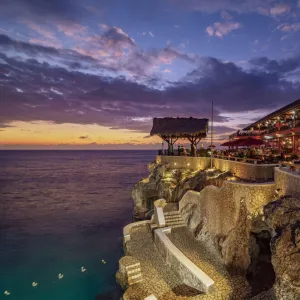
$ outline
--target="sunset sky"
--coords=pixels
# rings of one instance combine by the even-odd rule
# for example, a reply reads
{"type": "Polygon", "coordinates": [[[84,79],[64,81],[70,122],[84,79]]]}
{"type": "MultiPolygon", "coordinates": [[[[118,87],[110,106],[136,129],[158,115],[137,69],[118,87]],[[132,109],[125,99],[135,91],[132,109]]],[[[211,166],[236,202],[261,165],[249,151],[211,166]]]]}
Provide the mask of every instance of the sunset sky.
{"type": "Polygon", "coordinates": [[[88,0],[1,0],[0,8],[0,149],[156,149],[162,143],[157,137],[149,137],[153,117],[210,117],[212,99],[215,104],[215,144],[225,139],[229,134],[274,110],[300,98],[300,1],[254,0],[88,0]]]}

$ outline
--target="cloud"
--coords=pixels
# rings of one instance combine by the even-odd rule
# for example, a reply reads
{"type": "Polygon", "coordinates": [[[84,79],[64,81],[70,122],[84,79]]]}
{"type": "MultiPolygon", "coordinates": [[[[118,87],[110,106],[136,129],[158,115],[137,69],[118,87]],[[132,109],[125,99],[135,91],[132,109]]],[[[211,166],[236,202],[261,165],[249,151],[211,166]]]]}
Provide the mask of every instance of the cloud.
{"type": "Polygon", "coordinates": [[[241,14],[250,13],[255,13],[263,15],[269,15],[271,10],[277,2],[277,0],[238,0],[240,1],[232,0],[213,0],[215,1],[207,0],[200,0],[202,1],[194,0],[187,0],[183,2],[180,0],[171,0],[182,7],[182,9],[190,9],[203,12],[212,14],[217,12],[228,11],[237,13],[241,14]]]}
{"type": "Polygon", "coordinates": [[[170,64],[175,59],[180,59],[192,63],[195,61],[195,57],[182,53],[171,46],[166,47],[162,49],[153,49],[146,51],[143,50],[136,45],[134,40],[129,37],[121,28],[113,27],[104,32],[102,36],[90,36],[83,38],[87,41],[82,48],[77,47],[72,50],[68,49],[55,49],[56,44],[38,39],[32,39],[32,43],[39,43],[39,45],[35,45],[19,41],[15,41],[5,35],[0,35],[0,51],[7,53],[8,57],[13,57],[15,53],[22,53],[22,59],[33,59],[31,62],[45,63],[69,69],[73,69],[99,75],[105,72],[110,72],[110,74],[119,74],[123,72],[122,76],[127,74],[133,77],[137,76],[142,77],[151,75],[155,68],[163,64],[170,64]]]}
{"type": "Polygon", "coordinates": [[[221,134],[228,133],[236,131],[236,129],[234,128],[229,127],[225,126],[214,126],[214,128],[213,128],[215,133],[217,134],[221,134]]]}
{"type": "Polygon", "coordinates": [[[109,26],[105,24],[101,23],[103,24],[99,24],[100,29],[104,31],[107,31],[109,28],[109,26]]]}
{"type": "Polygon", "coordinates": [[[232,16],[226,11],[221,11],[221,18],[225,20],[231,20],[232,18],[232,16]]]}
{"type": "Polygon", "coordinates": [[[209,26],[206,28],[206,31],[209,36],[213,36],[214,35],[214,31],[213,27],[209,26]]]}
{"type": "Polygon", "coordinates": [[[121,29],[122,28],[115,27],[111,27],[104,33],[103,37],[105,41],[107,46],[115,46],[119,45],[127,47],[130,47],[135,45],[135,43],[133,39],[129,37],[130,36],[121,29]]]}
{"type": "Polygon", "coordinates": [[[300,29],[300,22],[296,23],[290,24],[283,24],[277,27],[277,28],[283,32],[292,32],[299,31],[300,29]]]}
{"type": "Polygon", "coordinates": [[[42,27],[39,25],[38,25],[32,21],[23,19],[19,22],[25,25],[32,30],[36,32],[42,36],[47,39],[54,40],[56,40],[56,38],[54,35],[53,31],[48,28],[42,27]]]}
{"type": "Polygon", "coordinates": [[[275,6],[270,9],[270,13],[272,16],[276,16],[288,13],[289,11],[290,13],[291,7],[289,4],[279,4],[275,6]]]}
{"type": "Polygon", "coordinates": [[[15,127],[11,125],[9,125],[11,124],[0,123],[0,128],[6,128],[15,127]]]}
{"type": "Polygon", "coordinates": [[[33,39],[29,39],[29,43],[34,44],[50,47],[56,48],[60,48],[62,47],[60,43],[56,41],[54,42],[40,39],[36,38],[31,38],[33,39]]]}
{"type": "Polygon", "coordinates": [[[217,36],[221,38],[225,35],[228,35],[231,31],[236,30],[242,27],[242,26],[240,23],[236,22],[228,22],[220,23],[222,22],[217,22],[212,26],[208,26],[206,29],[206,31],[209,36],[213,36],[213,35],[217,36]]]}
{"type": "Polygon", "coordinates": [[[87,27],[86,26],[82,26],[81,24],[73,22],[65,22],[63,23],[57,24],[58,29],[59,31],[64,33],[65,36],[72,37],[79,34],[84,33],[87,31],[87,27]]]}
{"type": "Polygon", "coordinates": [[[269,73],[284,73],[286,74],[293,71],[297,70],[300,66],[300,57],[298,54],[298,56],[281,60],[280,61],[274,60],[269,59],[265,57],[261,57],[252,59],[249,62],[257,69],[263,70],[269,73]]]}
{"type": "MultiPolygon", "coordinates": [[[[211,109],[211,101],[215,100],[215,110],[216,122],[222,122],[228,119],[219,115],[223,112],[240,112],[253,109],[254,100],[258,109],[271,109],[275,106],[279,106],[299,98],[300,88],[299,78],[295,81],[289,80],[291,73],[295,74],[299,69],[300,56],[282,60],[272,60],[262,57],[249,61],[250,68],[244,69],[231,62],[226,62],[210,57],[191,58],[189,55],[183,54],[170,47],[141,52],[134,52],[132,65],[126,65],[127,69],[137,71],[138,67],[143,70],[147,67],[160,63],[166,64],[174,59],[182,59],[193,62],[193,70],[187,73],[181,80],[174,82],[164,81],[149,77],[141,83],[139,78],[130,80],[124,76],[112,76],[102,73],[99,61],[87,56],[81,55],[74,51],[33,45],[12,40],[6,36],[0,36],[0,66],[2,71],[1,80],[4,84],[1,93],[2,101],[0,113],[0,119],[3,124],[9,124],[14,121],[35,121],[39,120],[57,123],[96,124],[117,129],[127,129],[145,133],[150,130],[153,117],[178,116],[210,117],[211,109]],[[8,49],[14,49],[19,52],[19,56],[8,56],[8,49]],[[101,71],[93,73],[95,66],[101,71]],[[18,92],[17,88],[23,92],[18,92]]],[[[129,43],[125,34],[121,33],[122,37],[129,43]]]]}

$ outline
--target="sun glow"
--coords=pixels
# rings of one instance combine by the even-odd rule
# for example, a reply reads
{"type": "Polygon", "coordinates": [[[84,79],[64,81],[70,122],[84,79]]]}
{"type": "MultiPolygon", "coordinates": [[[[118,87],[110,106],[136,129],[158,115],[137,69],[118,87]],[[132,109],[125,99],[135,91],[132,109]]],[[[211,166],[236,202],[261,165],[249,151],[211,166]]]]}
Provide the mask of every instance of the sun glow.
{"type": "Polygon", "coordinates": [[[34,122],[11,122],[8,127],[1,129],[0,134],[1,138],[0,143],[0,148],[6,148],[13,145],[26,146],[78,146],[76,147],[84,146],[111,145],[111,149],[116,145],[120,146],[123,145],[151,145],[159,142],[159,138],[145,138],[146,133],[144,133],[128,130],[118,130],[94,124],[82,125],[84,124],[71,124],[69,123],[59,124],[41,121],[34,122]]]}

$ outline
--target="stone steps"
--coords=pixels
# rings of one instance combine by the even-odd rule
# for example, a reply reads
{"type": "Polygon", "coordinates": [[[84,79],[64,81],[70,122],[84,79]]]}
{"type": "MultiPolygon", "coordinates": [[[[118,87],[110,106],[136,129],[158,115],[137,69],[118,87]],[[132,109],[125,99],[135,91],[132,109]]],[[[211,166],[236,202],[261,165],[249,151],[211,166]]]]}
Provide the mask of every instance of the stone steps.
{"type": "Polygon", "coordinates": [[[128,275],[128,284],[131,285],[142,281],[143,280],[141,272],[136,272],[138,273],[128,275]]]}
{"type": "Polygon", "coordinates": [[[132,285],[143,281],[143,279],[141,278],[139,279],[128,279],[129,286],[130,285],[132,285]]]}
{"type": "Polygon", "coordinates": [[[137,268],[135,269],[134,269],[127,271],[128,278],[130,275],[131,277],[138,274],[141,274],[141,268],[137,268]]]}
{"type": "MultiPolygon", "coordinates": [[[[140,282],[143,280],[141,270],[141,265],[139,261],[133,257],[131,256],[124,256],[119,262],[119,272],[121,277],[126,278],[127,282],[129,286],[136,283],[140,282]]],[[[127,242],[132,244],[132,241],[127,242]]]]}
{"type": "Polygon", "coordinates": [[[180,221],[175,221],[171,222],[170,220],[170,222],[166,222],[166,225],[169,226],[183,224],[184,224],[186,223],[182,220],[178,220],[180,221]]]}
{"type": "Polygon", "coordinates": [[[167,228],[168,227],[174,228],[181,227],[182,227],[186,225],[179,211],[171,211],[169,212],[165,212],[164,214],[167,228]]]}
{"type": "Polygon", "coordinates": [[[179,225],[174,225],[168,227],[175,228],[184,227],[187,225],[185,224],[177,224],[179,225]]]}
{"type": "Polygon", "coordinates": [[[164,212],[164,215],[165,217],[168,216],[176,215],[180,215],[180,212],[178,211],[170,211],[168,212],[164,212]]]}
{"type": "Polygon", "coordinates": [[[172,218],[166,217],[165,216],[165,220],[166,222],[171,221],[175,221],[182,220],[182,217],[181,216],[178,216],[174,217],[170,217],[172,218]]]}

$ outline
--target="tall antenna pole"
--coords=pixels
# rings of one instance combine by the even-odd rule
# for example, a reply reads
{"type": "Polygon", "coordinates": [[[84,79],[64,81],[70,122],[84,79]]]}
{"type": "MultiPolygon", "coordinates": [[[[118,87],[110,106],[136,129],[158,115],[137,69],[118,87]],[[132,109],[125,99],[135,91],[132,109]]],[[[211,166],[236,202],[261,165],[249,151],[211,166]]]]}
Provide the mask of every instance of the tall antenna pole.
{"type": "Polygon", "coordinates": [[[213,168],[213,100],[212,102],[212,106],[211,121],[211,148],[210,146],[211,150],[211,168],[213,168]]]}

